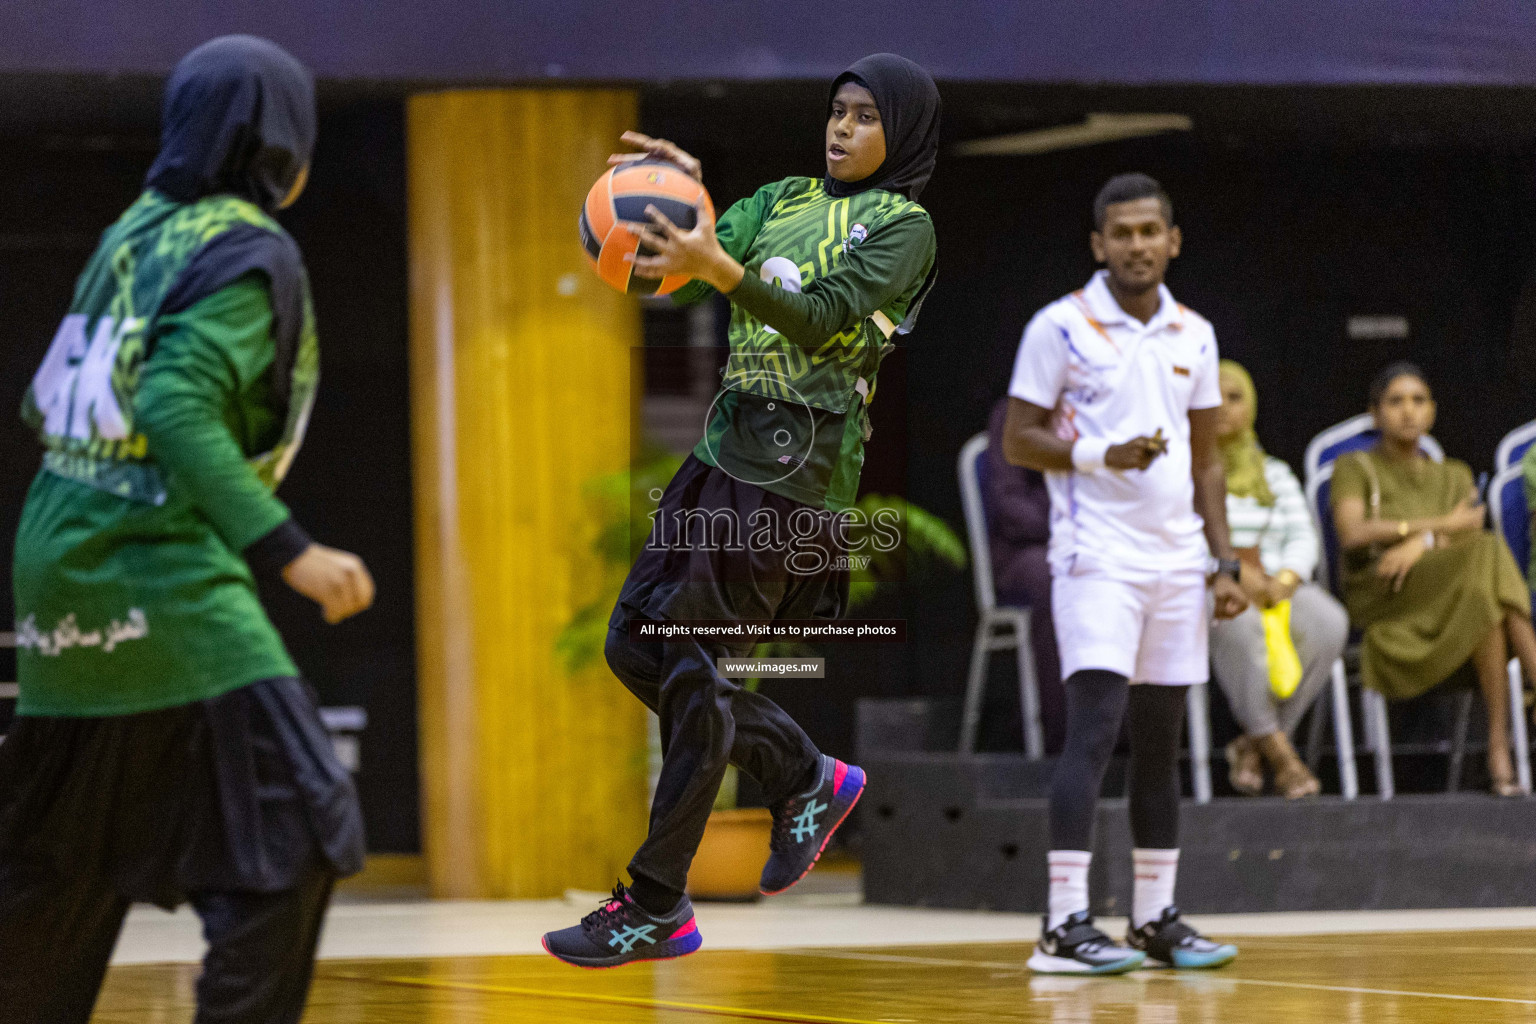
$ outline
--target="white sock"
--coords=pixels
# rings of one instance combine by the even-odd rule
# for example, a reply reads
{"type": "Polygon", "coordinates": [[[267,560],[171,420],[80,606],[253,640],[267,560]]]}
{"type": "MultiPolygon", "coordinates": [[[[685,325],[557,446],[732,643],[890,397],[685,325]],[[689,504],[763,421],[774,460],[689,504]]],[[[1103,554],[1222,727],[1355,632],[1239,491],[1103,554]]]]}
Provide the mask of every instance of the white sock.
{"type": "Polygon", "coordinates": [[[1047,930],[1055,929],[1073,914],[1089,909],[1088,890],[1088,875],[1092,852],[1069,850],[1053,850],[1048,853],[1049,883],[1049,910],[1047,930]]]}
{"type": "Polygon", "coordinates": [[[1179,853],[1179,849],[1134,849],[1133,854],[1134,877],[1132,918],[1134,926],[1138,928],[1159,919],[1166,908],[1173,905],[1179,853]]]}

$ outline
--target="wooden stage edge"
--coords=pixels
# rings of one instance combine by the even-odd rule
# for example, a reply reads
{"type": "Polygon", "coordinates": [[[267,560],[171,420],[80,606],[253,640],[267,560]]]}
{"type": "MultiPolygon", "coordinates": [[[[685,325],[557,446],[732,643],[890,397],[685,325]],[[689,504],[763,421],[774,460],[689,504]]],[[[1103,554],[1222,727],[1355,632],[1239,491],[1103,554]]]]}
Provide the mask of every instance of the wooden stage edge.
{"type": "Polygon", "coordinates": [[[420,854],[379,853],[367,855],[363,871],[338,883],[337,892],[348,896],[371,897],[397,897],[403,894],[425,896],[430,885],[426,858],[420,854]]]}

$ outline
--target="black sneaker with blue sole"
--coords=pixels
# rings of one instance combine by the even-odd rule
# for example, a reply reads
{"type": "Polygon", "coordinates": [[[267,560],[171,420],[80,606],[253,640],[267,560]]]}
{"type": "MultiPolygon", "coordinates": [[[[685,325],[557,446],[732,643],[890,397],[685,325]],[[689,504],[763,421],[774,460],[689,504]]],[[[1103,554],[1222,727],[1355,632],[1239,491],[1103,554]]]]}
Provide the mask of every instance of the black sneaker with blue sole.
{"type": "Polygon", "coordinates": [[[1165,909],[1159,920],[1128,931],[1127,942],[1133,948],[1144,951],[1149,961],[1159,965],[1182,969],[1209,969],[1221,967],[1233,961],[1238,956],[1238,947],[1229,943],[1218,943],[1201,936],[1195,928],[1183,921],[1177,908],[1171,906],[1165,909]]]}
{"type": "Polygon", "coordinates": [[[670,913],[660,917],[652,915],[636,904],[624,886],[617,884],[610,899],[597,910],[585,916],[578,925],[544,934],[542,943],[546,951],[565,962],[584,968],[611,968],[635,961],[672,959],[698,951],[702,944],[691,903],[685,895],[670,913]]]}
{"type": "Polygon", "coordinates": [[[1070,916],[1054,930],[1048,927],[1049,917],[1042,922],[1042,935],[1027,965],[1034,972],[1044,974],[1088,975],[1093,976],[1122,974],[1140,968],[1147,956],[1142,951],[1117,945],[1110,937],[1095,927],[1092,918],[1086,910],[1070,916]]]}
{"type": "Polygon", "coordinates": [[[761,875],[759,889],[763,895],[776,895],[792,887],[812,870],[833,835],[849,814],[865,790],[866,778],[864,770],[822,754],[818,782],[806,792],[771,809],[773,821],[770,839],[770,855],[761,875]]]}

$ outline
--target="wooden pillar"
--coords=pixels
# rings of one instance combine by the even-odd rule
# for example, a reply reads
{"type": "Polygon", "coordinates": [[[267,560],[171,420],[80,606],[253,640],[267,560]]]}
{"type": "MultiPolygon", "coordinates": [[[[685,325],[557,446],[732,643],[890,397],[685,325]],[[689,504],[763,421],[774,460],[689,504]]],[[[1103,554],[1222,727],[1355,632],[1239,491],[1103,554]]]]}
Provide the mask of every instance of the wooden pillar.
{"type": "Polygon", "coordinates": [[[585,485],[627,467],[638,385],[631,355],[641,341],[638,305],[601,284],[585,264],[575,229],[581,202],[624,131],[638,123],[634,93],[609,90],[474,90],[415,95],[407,106],[411,348],[423,837],[433,894],[445,897],[552,897],[569,887],[608,889],[644,835],[646,813],[644,708],[612,677],[602,659],[574,674],[566,673],[553,641],[578,607],[616,591],[615,579],[592,551],[600,526],[585,485]]]}

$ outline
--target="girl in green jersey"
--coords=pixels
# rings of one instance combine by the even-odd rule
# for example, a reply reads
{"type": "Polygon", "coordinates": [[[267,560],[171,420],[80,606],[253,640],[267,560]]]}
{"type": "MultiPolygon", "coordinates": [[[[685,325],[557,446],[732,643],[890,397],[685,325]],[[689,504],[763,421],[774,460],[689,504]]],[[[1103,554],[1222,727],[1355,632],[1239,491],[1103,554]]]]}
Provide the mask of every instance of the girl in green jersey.
{"type": "MultiPolygon", "coordinates": [[[[649,835],[628,868],[634,882],[577,925],[544,936],[550,953],[584,967],[691,954],[702,942],[683,888],[727,763],[735,764],[757,781],[775,817],[770,852],[759,886],[766,895],[784,891],[805,876],[864,789],[864,772],[820,752],[795,722],[768,699],[719,674],[717,658],[745,656],[755,644],[751,637],[639,639],[646,622],[706,621],[716,626],[836,617],[846,601],[846,514],[856,495],[877,371],[894,335],[910,327],[932,278],[936,245],[931,220],[916,201],[936,162],[940,106],[937,88],[926,71],[904,58],[882,53],[860,60],[832,83],[827,110],[824,177],[793,177],[765,186],[712,222],[681,230],[653,207],[635,271],[647,277],[682,274],[695,279],[677,298],[687,302],[717,291],[731,300],[730,357],[704,436],[661,497],[650,540],[629,574],[612,617],[605,654],[623,683],[660,716],[664,759],[651,812],[649,835]]],[[[700,162],[671,143],[628,132],[623,139],[644,152],[612,157],[610,162],[659,157],[700,178],[700,162]]]]}
{"type": "Polygon", "coordinates": [[[9,1024],[85,1024],[129,902],[193,903],[210,944],[198,988],[199,1020],[294,1024],[304,1007],[319,928],[334,880],[362,866],[362,824],[353,783],[333,754],[313,701],[257,597],[253,572],[279,574],[336,622],[369,606],[373,583],[357,557],[312,543],[273,492],[302,440],[318,377],[318,353],[305,274],[297,246],[270,216],[302,191],[315,134],[314,90],[308,71],[278,46],[253,37],[231,36],[201,46],[180,61],[167,86],[161,149],[139,199],[105,232],[28,393],[22,416],[37,432],[45,453],[23,510],[14,563],[20,693],[18,715],[0,751],[0,1016],[9,1024]]]}

